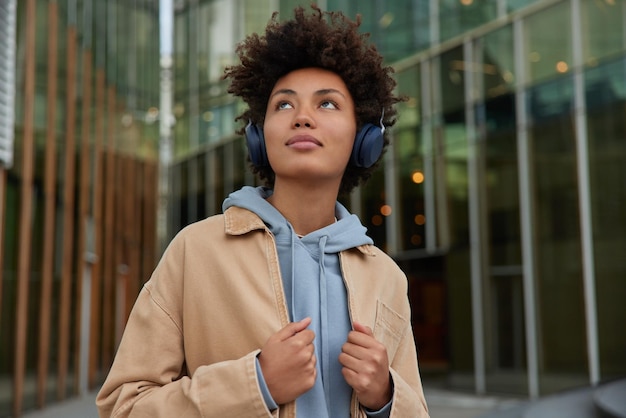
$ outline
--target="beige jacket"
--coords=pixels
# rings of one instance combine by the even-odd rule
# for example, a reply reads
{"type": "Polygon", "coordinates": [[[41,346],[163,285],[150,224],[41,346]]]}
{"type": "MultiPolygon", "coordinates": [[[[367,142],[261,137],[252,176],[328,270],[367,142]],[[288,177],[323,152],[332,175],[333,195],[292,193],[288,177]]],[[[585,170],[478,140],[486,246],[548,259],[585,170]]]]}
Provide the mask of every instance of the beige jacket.
{"type": "MultiPolygon", "coordinates": [[[[262,397],[256,373],[255,358],[269,336],[288,324],[288,312],[280,274],[278,256],[273,236],[256,214],[234,206],[223,214],[211,217],[185,228],[172,241],[150,279],[140,293],[129,319],[113,365],[96,401],[101,417],[144,417],[148,418],[227,417],[296,417],[295,403],[287,404],[270,413],[262,397]]],[[[391,259],[374,246],[364,246],[340,253],[341,267],[347,289],[350,318],[372,327],[376,338],[387,347],[394,390],[391,418],[429,417],[420,380],[410,318],[406,277],[391,259]]],[[[354,395],[351,417],[366,417],[354,395]]]]}

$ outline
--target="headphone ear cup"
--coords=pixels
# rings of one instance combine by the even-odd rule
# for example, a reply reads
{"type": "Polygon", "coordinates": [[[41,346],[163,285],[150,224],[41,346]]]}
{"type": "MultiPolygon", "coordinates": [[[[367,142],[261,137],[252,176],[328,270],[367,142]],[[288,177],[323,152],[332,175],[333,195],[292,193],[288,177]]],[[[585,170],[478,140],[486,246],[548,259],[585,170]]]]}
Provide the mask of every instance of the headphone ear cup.
{"type": "Polygon", "coordinates": [[[383,130],[378,126],[368,123],[362,127],[355,139],[351,157],[351,163],[358,167],[369,168],[378,160],[381,155],[384,143],[383,130]]]}
{"type": "Polygon", "coordinates": [[[255,124],[249,122],[245,129],[245,135],[250,158],[252,163],[257,166],[266,166],[270,164],[267,156],[263,131],[255,124]]]}

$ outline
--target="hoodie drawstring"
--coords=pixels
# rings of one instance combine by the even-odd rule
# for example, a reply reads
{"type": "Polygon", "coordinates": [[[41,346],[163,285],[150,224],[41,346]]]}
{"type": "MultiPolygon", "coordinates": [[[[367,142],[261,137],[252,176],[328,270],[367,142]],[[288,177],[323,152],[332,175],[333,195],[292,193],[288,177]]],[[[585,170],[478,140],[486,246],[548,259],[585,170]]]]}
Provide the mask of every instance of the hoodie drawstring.
{"type": "MultiPolygon", "coordinates": [[[[322,376],[330,376],[330,355],[329,351],[325,345],[328,344],[329,338],[328,331],[329,327],[328,320],[328,308],[327,304],[328,298],[324,259],[326,243],[328,239],[328,236],[322,236],[319,241],[319,259],[320,273],[319,282],[320,304],[321,328],[322,337],[321,342],[322,368],[323,366],[322,376]]],[[[330,399],[330,382],[323,382],[326,399],[330,399]]]]}

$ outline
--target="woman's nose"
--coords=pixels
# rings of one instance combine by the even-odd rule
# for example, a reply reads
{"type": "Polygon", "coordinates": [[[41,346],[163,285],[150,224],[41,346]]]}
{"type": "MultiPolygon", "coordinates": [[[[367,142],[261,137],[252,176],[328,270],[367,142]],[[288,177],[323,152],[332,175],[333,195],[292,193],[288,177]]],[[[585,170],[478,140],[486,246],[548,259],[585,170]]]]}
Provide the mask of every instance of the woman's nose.
{"type": "Polygon", "coordinates": [[[307,128],[311,128],[315,127],[315,122],[308,112],[301,110],[296,116],[294,119],[293,126],[296,128],[306,127],[307,128]]]}

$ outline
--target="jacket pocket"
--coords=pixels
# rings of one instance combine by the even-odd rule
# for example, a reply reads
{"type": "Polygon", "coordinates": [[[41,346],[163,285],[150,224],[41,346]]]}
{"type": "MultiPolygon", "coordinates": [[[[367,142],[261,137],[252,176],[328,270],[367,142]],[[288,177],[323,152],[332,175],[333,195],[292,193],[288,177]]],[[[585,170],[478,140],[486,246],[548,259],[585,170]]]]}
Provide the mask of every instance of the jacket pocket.
{"type": "Polygon", "coordinates": [[[407,329],[407,323],[408,319],[403,317],[385,304],[385,303],[379,300],[377,302],[376,316],[374,328],[373,332],[376,339],[386,347],[390,364],[395,356],[395,355],[399,345],[407,329]]]}

